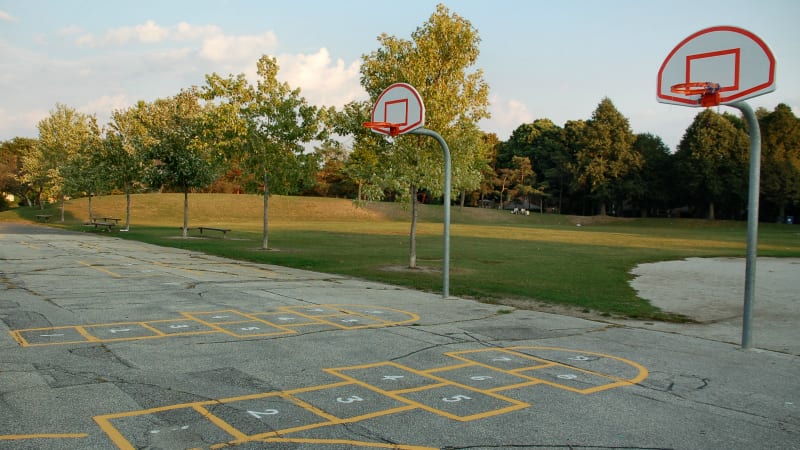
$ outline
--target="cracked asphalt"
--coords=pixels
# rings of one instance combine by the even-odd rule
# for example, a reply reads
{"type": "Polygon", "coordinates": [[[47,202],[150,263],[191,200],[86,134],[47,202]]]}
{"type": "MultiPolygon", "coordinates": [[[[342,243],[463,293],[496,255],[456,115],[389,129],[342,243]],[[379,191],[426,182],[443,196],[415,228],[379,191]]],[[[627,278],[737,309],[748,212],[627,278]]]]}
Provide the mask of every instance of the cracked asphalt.
{"type": "Polygon", "coordinates": [[[333,275],[228,260],[192,252],[157,247],[92,233],[70,233],[32,225],[0,223],[0,449],[153,449],[218,448],[342,449],[351,448],[448,449],[534,448],[539,449],[800,449],[800,355],[769,349],[741,350],[735,343],[671,326],[667,330],[622,322],[612,323],[485,304],[333,275]]]}

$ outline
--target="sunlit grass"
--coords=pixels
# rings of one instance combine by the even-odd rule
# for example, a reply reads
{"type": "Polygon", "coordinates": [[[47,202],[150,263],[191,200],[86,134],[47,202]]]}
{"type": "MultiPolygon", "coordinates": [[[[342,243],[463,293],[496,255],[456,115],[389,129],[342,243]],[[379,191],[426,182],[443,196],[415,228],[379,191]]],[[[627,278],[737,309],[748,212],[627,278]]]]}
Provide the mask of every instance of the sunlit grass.
{"type": "MultiPolygon", "coordinates": [[[[744,256],[747,228],[745,222],[661,219],[623,219],[545,215],[518,216],[492,209],[452,208],[450,293],[493,302],[536,300],[617,315],[670,319],[638,297],[629,285],[631,269],[639,263],[690,257],[744,256]]],[[[422,205],[418,233],[418,263],[424,270],[407,270],[408,258],[409,213],[396,203],[374,203],[358,209],[350,200],[341,199],[275,196],[270,198],[270,251],[260,251],[263,197],[246,195],[196,194],[189,195],[189,226],[219,226],[232,229],[227,238],[180,238],[183,202],[182,194],[134,195],[131,231],[114,235],[166,246],[185,248],[233,258],[347,275],[435,292],[441,292],[442,238],[442,205],[422,205]]],[[[759,255],[800,257],[800,227],[774,224],[760,224],[759,255]]],[[[124,217],[124,196],[95,197],[93,205],[94,215],[124,217]]],[[[78,199],[67,203],[67,221],[59,226],[85,231],[80,225],[88,216],[87,199],[78,199]]],[[[0,214],[0,220],[33,220],[40,210],[23,208],[0,214]]],[[[54,207],[46,211],[59,218],[59,211],[54,207]]]]}

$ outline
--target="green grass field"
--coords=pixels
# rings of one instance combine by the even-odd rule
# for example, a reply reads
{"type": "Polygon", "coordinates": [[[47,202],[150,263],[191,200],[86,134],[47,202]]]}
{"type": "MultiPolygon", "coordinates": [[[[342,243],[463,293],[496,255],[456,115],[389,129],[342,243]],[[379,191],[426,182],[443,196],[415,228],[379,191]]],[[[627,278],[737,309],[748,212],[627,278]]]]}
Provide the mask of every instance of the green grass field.
{"type": "MultiPolygon", "coordinates": [[[[450,294],[489,302],[522,304],[533,301],[569,306],[585,311],[650,319],[681,320],[664,314],[639,297],[629,285],[631,268],[640,263],[696,257],[745,256],[747,226],[742,222],[677,219],[623,219],[532,214],[520,216],[496,210],[454,207],[451,211],[451,259],[450,294]]],[[[441,292],[442,238],[442,205],[422,205],[417,244],[419,270],[408,270],[410,213],[395,203],[373,203],[357,209],[349,199],[272,196],[270,200],[270,251],[261,250],[261,212],[263,196],[192,193],[189,197],[189,226],[218,226],[232,229],[226,240],[215,236],[200,238],[196,231],[187,239],[181,238],[182,194],[145,194],[133,196],[131,231],[110,233],[115,236],[233,258],[358,277],[433,292],[441,292]]],[[[800,227],[762,223],[759,227],[759,256],[800,257],[800,227]]],[[[53,226],[88,232],[81,224],[88,218],[87,198],[67,202],[65,222],[59,224],[60,211],[55,205],[45,211],[54,216],[53,226]]],[[[104,196],[93,199],[94,216],[124,217],[124,196],[104,196]]],[[[0,220],[24,220],[33,222],[40,209],[18,208],[0,214],[0,220]]]]}

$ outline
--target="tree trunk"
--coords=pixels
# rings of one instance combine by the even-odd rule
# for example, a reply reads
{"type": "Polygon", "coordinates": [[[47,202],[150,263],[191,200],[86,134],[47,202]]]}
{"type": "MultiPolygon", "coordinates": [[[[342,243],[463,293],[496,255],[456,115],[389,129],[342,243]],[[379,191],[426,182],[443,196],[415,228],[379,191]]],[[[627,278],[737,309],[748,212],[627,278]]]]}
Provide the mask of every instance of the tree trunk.
{"type": "Polygon", "coordinates": [[[600,216],[604,216],[603,217],[607,215],[606,205],[605,202],[601,202],[600,211],[600,216]]]}
{"type": "Polygon", "coordinates": [[[463,190],[462,189],[460,196],[460,209],[463,210],[465,202],[466,192],[463,190]]]}
{"type": "Polygon", "coordinates": [[[61,208],[60,206],[61,214],[61,222],[63,223],[65,220],[65,195],[62,194],[61,197],[61,208]]]}
{"type": "Polygon", "coordinates": [[[131,199],[130,188],[126,188],[126,218],[124,231],[129,231],[130,227],[130,223],[131,203],[131,199]]]}
{"type": "Polygon", "coordinates": [[[410,188],[411,198],[411,220],[410,237],[409,260],[409,268],[413,269],[417,267],[416,262],[416,231],[418,215],[418,210],[416,194],[416,186],[412,184],[410,188]]]}
{"type": "Polygon", "coordinates": [[[188,237],[188,188],[185,188],[184,193],[184,209],[183,220],[182,237],[184,238],[188,237]]]}
{"type": "Polygon", "coordinates": [[[708,220],[715,220],[715,209],[714,202],[710,200],[709,205],[708,220]]]}
{"type": "Polygon", "coordinates": [[[264,229],[262,235],[263,239],[261,243],[261,248],[264,250],[269,250],[269,176],[266,170],[264,172],[264,229]]]}
{"type": "Polygon", "coordinates": [[[92,209],[93,201],[93,195],[89,193],[88,200],[88,211],[89,221],[91,222],[93,219],[93,207],[92,209]]]}
{"type": "Polygon", "coordinates": [[[357,191],[357,199],[356,204],[360,207],[362,203],[362,188],[363,184],[362,182],[358,182],[357,185],[358,190],[357,191]]]}

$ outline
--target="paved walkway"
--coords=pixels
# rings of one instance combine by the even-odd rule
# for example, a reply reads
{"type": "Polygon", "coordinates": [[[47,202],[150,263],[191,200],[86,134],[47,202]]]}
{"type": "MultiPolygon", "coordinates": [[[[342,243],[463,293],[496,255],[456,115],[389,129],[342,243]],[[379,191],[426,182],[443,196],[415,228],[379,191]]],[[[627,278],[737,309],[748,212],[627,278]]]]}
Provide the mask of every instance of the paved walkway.
{"type": "Polygon", "coordinates": [[[68,233],[27,225],[0,224],[0,449],[273,448],[422,448],[578,448],[705,449],[800,448],[800,356],[768,350],[742,351],[734,344],[671,330],[663,331],[490,305],[332,275],[241,262],[86,233],[68,233]]]}

